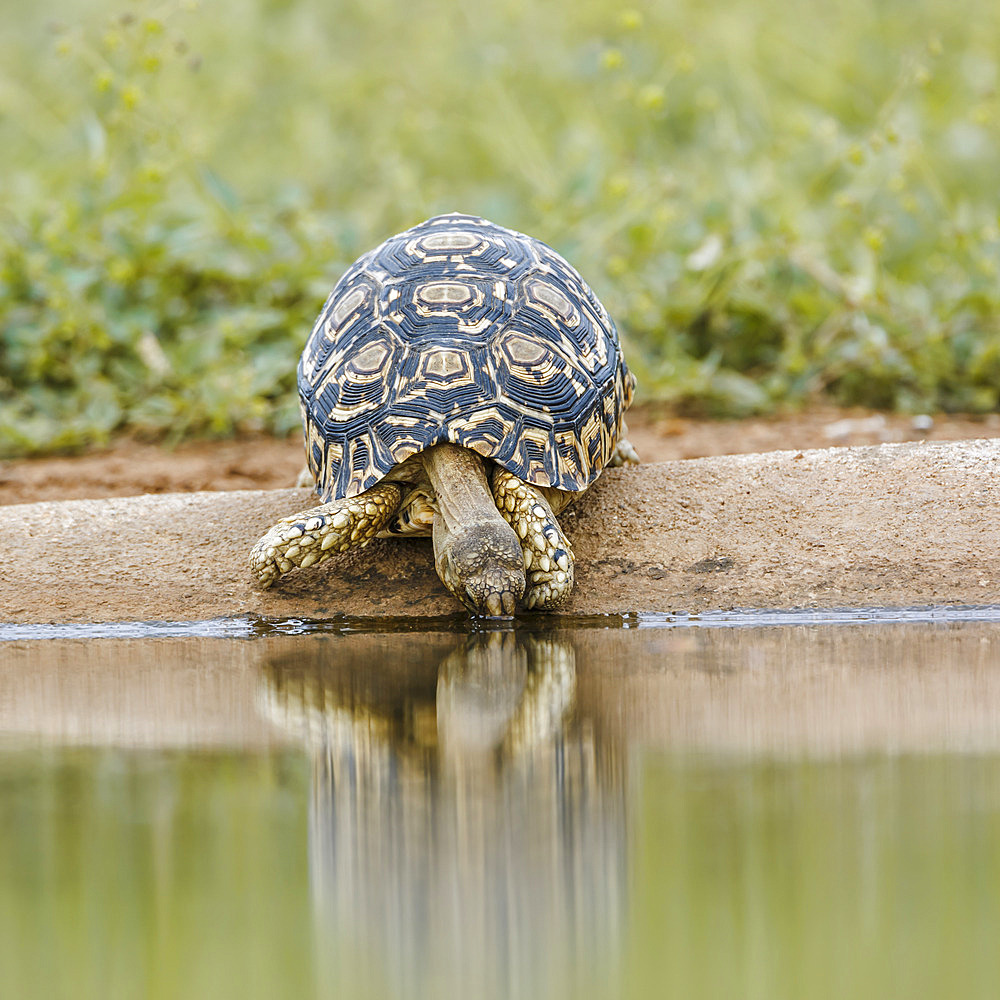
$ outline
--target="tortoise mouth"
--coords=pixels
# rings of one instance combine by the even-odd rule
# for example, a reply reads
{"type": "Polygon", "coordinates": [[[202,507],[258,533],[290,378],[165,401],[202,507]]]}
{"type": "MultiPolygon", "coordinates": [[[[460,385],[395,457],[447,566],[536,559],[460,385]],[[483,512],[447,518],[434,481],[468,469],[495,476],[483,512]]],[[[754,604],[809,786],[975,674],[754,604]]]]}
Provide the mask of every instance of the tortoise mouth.
{"type": "Polygon", "coordinates": [[[523,600],[526,584],[523,556],[517,536],[509,525],[498,518],[495,522],[472,525],[449,536],[446,543],[436,552],[436,564],[439,575],[446,586],[473,614],[491,617],[504,617],[513,615],[523,600]]]}
{"type": "Polygon", "coordinates": [[[498,571],[488,574],[483,574],[481,578],[466,583],[466,597],[463,602],[476,615],[493,618],[511,617],[515,614],[523,597],[526,584],[523,568],[519,574],[498,571]]]}

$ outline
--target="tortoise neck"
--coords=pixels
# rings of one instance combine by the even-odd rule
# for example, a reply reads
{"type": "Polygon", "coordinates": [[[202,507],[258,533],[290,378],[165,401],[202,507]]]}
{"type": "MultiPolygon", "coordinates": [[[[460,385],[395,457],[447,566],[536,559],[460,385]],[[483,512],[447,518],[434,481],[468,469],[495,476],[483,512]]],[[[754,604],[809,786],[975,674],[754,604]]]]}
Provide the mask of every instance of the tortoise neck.
{"type": "Polygon", "coordinates": [[[482,457],[468,449],[451,444],[438,444],[422,453],[425,469],[437,496],[439,511],[449,531],[477,524],[502,521],[490,489],[482,457]]]}

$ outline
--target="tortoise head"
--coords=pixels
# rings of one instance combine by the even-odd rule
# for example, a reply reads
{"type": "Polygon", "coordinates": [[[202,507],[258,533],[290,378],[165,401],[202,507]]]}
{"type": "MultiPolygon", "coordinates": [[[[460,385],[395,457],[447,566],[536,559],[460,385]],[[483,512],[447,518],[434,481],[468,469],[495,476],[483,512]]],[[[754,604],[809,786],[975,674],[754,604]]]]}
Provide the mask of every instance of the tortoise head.
{"type": "Polygon", "coordinates": [[[438,574],[448,589],[474,614],[493,616],[512,615],[522,600],[526,584],[523,553],[516,534],[508,524],[497,516],[496,520],[468,525],[455,532],[445,531],[440,518],[436,519],[434,535],[435,562],[438,574]]]}

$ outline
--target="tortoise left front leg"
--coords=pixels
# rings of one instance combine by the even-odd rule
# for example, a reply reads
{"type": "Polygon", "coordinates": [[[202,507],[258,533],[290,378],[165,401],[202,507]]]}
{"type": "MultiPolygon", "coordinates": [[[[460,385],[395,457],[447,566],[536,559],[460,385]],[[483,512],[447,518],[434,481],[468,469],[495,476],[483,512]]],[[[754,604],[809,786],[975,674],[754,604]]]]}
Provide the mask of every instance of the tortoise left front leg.
{"type": "Polygon", "coordinates": [[[574,558],[572,549],[542,492],[497,465],[491,474],[491,487],[496,505],[501,515],[513,528],[521,543],[527,580],[524,602],[526,608],[540,610],[553,607],[567,598],[574,584],[574,558]]]}
{"type": "Polygon", "coordinates": [[[403,498],[403,488],[397,483],[381,482],[360,495],[323,504],[287,517],[278,522],[256,543],[250,554],[251,571],[262,589],[267,589],[282,575],[296,567],[307,568],[349,548],[366,546],[388,523],[396,512],[403,498]]]}

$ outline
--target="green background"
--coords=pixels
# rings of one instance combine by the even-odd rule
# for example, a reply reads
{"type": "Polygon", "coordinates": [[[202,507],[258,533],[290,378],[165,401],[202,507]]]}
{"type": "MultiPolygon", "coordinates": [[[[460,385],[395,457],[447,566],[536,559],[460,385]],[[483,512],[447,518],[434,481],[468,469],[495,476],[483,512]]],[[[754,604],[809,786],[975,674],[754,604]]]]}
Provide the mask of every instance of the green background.
{"type": "Polygon", "coordinates": [[[996,410],[1000,391],[1000,231],[998,217],[1000,7],[985,0],[795,0],[674,0],[622,8],[609,0],[550,3],[504,0],[473,6],[440,0],[341,0],[328,4],[271,0],[31,4],[7,0],[0,56],[0,456],[77,449],[125,431],[170,439],[260,429],[288,432],[297,425],[293,368],[312,322],[336,278],[354,258],[394,232],[444,210],[477,213],[550,242],[580,269],[616,318],[644,399],[708,415],[763,412],[825,401],[909,410],[996,410]]]}

